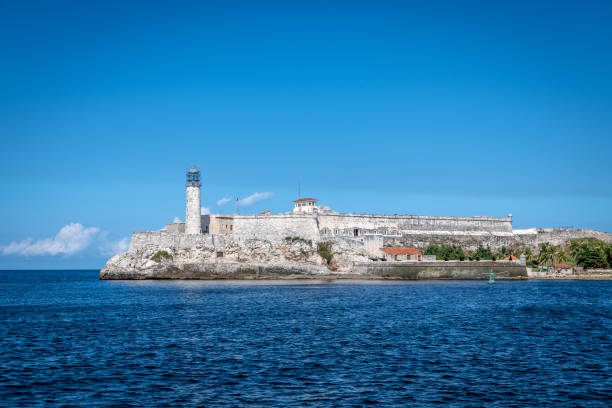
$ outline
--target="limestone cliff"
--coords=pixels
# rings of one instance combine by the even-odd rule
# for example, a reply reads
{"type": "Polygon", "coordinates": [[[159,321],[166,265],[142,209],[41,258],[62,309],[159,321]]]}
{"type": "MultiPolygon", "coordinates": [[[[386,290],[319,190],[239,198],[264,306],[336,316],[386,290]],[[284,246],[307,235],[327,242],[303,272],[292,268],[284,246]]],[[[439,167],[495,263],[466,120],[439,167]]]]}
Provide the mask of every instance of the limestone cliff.
{"type": "Polygon", "coordinates": [[[296,275],[320,275],[350,272],[354,261],[368,261],[368,254],[361,244],[350,246],[337,243],[324,243],[331,256],[331,263],[320,254],[319,243],[297,237],[278,240],[271,240],[251,238],[238,240],[226,235],[202,235],[176,234],[160,232],[139,232],[134,234],[128,251],[114,256],[107,263],[100,273],[102,279],[188,278],[197,276],[201,278],[221,278],[229,276],[236,278],[243,276],[275,278],[296,275]],[[153,257],[159,251],[164,251],[169,257],[153,257]]]}
{"type": "MultiPolygon", "coordinates": [[[[405,246],[423,249],[432,244],[457,244],[467,249],[474,249],[480,245],[496,249],[503,246],[513,249],[536,248],[543,241],[559,246],[574,238],[593,237],[612,242],[612,235],[596,231],[580,229],[532,229],[515,231],[507,235],[492,234],[448,235],[444,234],[420,233],[404,234],[398,237],[375,235],[366,235],[358,237],[332,236],[321,236],[318,241],[297,236],[284,236],[280,235],[257,238],[231,234],[195,234],[171,233],[166,231],[138,232],[133,234],[128,251],[117,255],[110,259],[100,273],[101,279],[198,278],[202,279],[231,278],[235,279],[300,278],[350,275],[356,272],[354,265],[371,262],[369,258],[378,258],[380,254],[379,248],[386,246],[405,246]],[[164,251],[165,257],[153,256],[160,251],[164,251]]],[[[419,273],[424,276],[433,271],[441,278],[448,276],[432,267],[419,273]]]]}

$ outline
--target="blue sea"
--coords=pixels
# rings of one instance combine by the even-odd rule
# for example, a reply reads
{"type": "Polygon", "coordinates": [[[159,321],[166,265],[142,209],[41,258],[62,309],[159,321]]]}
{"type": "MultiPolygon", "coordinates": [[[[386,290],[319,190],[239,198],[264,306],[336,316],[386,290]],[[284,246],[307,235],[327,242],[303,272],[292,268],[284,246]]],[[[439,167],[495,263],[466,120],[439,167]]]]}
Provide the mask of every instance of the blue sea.
{"type": "Polygon", "coordinates": [[[573,407],[578,406],[608,407],[612,405],[612,282],[561,281],[479,282],[354,282],[116,281],[99,281],[97,271],[0,271],[0,405],[13,407],[96,406],[136,407],[151,406],[353,407],[374,406],[532,407],[537,406],[573,407]]]}

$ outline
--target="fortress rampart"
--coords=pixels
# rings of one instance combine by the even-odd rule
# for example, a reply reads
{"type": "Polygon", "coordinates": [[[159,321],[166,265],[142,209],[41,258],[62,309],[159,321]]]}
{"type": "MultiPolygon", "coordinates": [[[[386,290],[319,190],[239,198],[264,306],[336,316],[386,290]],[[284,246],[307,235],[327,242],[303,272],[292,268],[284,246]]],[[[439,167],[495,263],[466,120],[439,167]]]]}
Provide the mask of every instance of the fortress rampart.
{"type": "Polygon", "coordinates": [[[260,215],[210,215],[210,232],[231,234],[235,239],[259,238],[276,241],[289,237],[296,236],[315,241],[343,238],[359,238],[369,236],[375,236],[391,239],[400,239],[413,236],[417,240],[424,240],[420,237],[435,236],[445,237],[456,236],[463,236],[467,239],[482,240],[488,237],[512,237],[512,218],[474,217],[451,217],[404,215],[345,214],[330,212],[270,214],[260,215]],[[218,224],[225,224],[223,229],[213,228],[218,224]]]}
{"type": "Polygon", "coordinates": [[[294,213],[250,215],[215,215],[207,216],[210,221],[210,233],[217,234],[231,235],[233,239],[242,240],[255,238],[274,241],[280,241],[287,237],[299,237],[314,241],[343,241],[347,246],[350,240],[361,242],[368,237],[379,237],[380,246],[413,247],[422,249],[432,245],[453,244],[461,246],[465,249],[474,250],[479,246],[488,246],[495,250],[503,246],[510,248],[526,248],[537,249],[540,243],[546,242],[555,245],[561,245],[574,238],[594,237],[612,243],[612,234],[585,229],[533,229],[512,230],[512,217],[499,218],[478,216],[470,217],[401,215],[346,214],[329,212],[294,213]],[[222,224],[223,228],[215,227],[222,224]]]}
{"type": "Polygon", "coordinates": [[[499,218],[478,216],[468,217],[356,214],[346,214],[331,212],[315,213],[297,213],[246,215],[212,215],[203,217],[203,231],[208,224],[210,233],[231,234],[238,238],[257,237],[268,239],[277,239],[289,236],[300,236],[307,239],[317,240],[322,236],[331,237],[335,236],[356,237],[365,235],[398,236],[409,234],[432,234],[489,235],[512,236],[512,218],[499,218]]]}
{"type": "Polygon", "coordinates": [[[316,241],[320,241],[320,233],[318,225],[318,221],[315,216],[306,214],[291,214],[245,215],[235,215],[233,218],[233,237],[236,239],[242,239],[257,238],[275,241],[283,240],[286,237],[293,237],[298,236],[305,239],[316,241]]]}
{"type": "Polygon", "coordinates": [[[230,237],[226,235],[197,234],[174,233],[163,231],[146,231],[142,232],[133,232],[128,251],[134,252],[148,248],[157,249],[173,248],[184,249],[199,249],[206,248],[212,251],[216,249],[222,250],[225,246],[227,241],[230,237]]]}
{"type": "Polygon", "coordinates": [[[322,234],[334,236],[349,236],[372,235],[395,236],[430,231],[451,234],[455,233],[472,234],[492,233],[512,235],[512,218],[498,218],[477,216],[471,217],[429,216],[405,215],[344,214],[337,213],[325,214],[318,214],[318,223],[322,234]]]}

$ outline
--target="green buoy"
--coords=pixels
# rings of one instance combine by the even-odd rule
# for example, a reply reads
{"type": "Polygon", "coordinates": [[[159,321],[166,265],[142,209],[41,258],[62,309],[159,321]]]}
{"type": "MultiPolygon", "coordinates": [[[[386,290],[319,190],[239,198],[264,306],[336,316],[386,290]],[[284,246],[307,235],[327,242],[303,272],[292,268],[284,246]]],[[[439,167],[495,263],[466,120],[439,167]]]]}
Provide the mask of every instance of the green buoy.
{"type": "Polygon", "coordinates": [[[488,283],[490,284],[494,284],[495,282],[493,269],[490,270],[490,275],[488,283]]]}

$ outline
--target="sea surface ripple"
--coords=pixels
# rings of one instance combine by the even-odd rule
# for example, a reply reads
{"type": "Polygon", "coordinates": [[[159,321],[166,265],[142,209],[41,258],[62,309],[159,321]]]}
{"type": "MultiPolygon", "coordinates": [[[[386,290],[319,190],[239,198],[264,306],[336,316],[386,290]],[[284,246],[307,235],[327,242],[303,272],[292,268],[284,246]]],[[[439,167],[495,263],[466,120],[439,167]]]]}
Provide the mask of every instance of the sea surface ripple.
{"type": "Polygon", "coordinates": [[[54,406],[252,406],[256,407],[451,406],[523,407],[528,406],[609,406],[612,399],[612,282],[548,281],[499,282],[493,286],[483,282],[352,282],[332,283],[310,282],[98,281],[97,271],[0,271],[0,405],[13,407],[54,406]]]}

